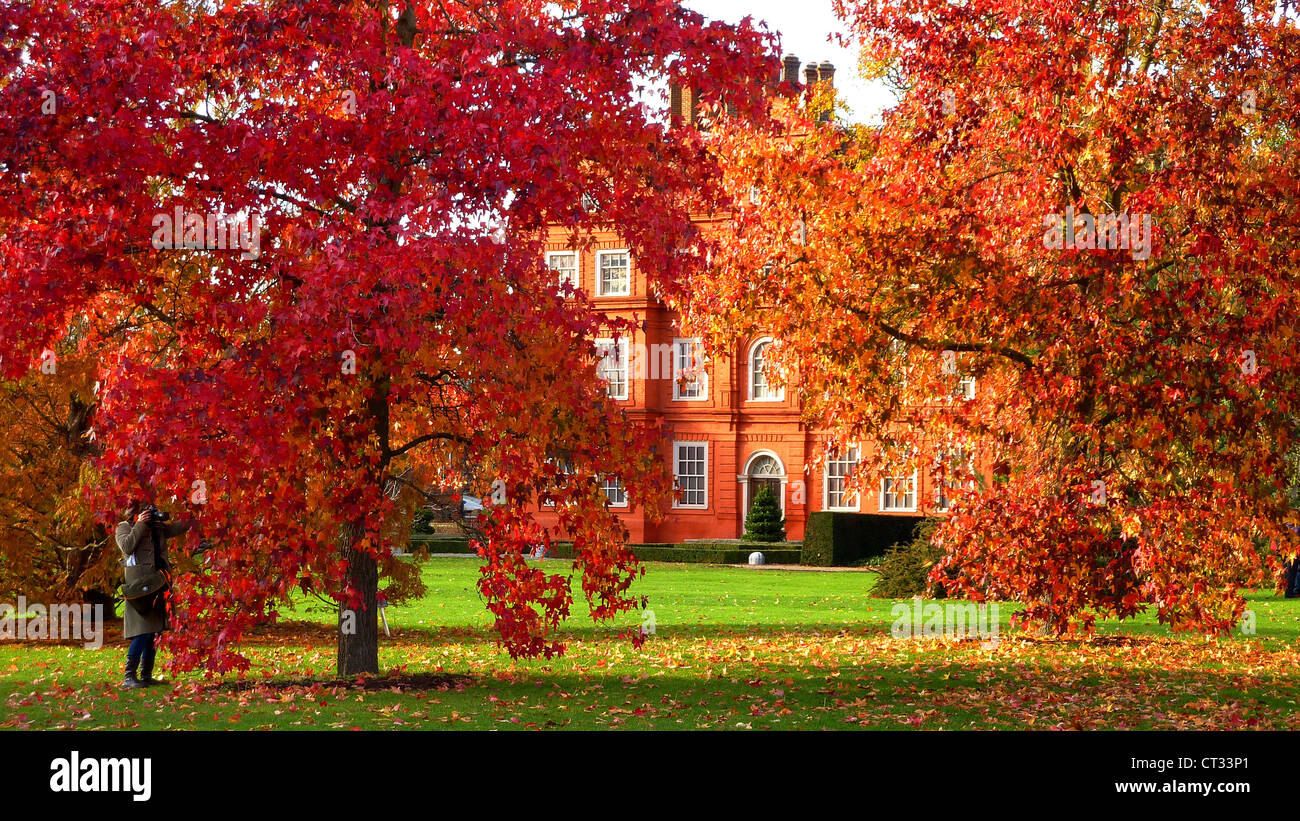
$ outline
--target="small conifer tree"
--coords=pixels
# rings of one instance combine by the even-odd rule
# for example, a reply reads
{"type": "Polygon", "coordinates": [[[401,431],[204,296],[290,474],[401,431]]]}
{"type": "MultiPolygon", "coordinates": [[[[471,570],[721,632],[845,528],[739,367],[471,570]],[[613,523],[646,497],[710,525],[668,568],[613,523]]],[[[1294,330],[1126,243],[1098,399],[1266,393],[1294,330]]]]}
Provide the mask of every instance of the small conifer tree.
{"type": "Polygon", "coordinates": [[[774,495],[766,485],[756,492],[745,522],[744,541],[765,542],[777,542],[785,540],[785,523],[774,495]]]}

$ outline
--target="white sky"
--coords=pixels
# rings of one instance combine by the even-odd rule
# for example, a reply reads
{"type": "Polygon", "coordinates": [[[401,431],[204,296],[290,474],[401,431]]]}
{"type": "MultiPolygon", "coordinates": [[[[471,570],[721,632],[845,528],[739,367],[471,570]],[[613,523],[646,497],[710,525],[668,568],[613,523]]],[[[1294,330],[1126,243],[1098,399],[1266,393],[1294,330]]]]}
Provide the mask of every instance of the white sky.
{"type": "Polygon", "coordinates": [[[843,48],[828,39],[832,32],[846,32],[848,27],[832,12],[831,0],[683,0],[683,4],[709,18],[737,22],[746,16],[766,22],[768,30],[780,33],[782,54],[795,53],[804,65],[811,61],[829,61],[836,66],[835,85],[851,110],[850,119],[859,122],[878,122],[880,111],[894,99],[882,83],[862,80],[857,71],[858,51],[857,47],[843,48]]]}

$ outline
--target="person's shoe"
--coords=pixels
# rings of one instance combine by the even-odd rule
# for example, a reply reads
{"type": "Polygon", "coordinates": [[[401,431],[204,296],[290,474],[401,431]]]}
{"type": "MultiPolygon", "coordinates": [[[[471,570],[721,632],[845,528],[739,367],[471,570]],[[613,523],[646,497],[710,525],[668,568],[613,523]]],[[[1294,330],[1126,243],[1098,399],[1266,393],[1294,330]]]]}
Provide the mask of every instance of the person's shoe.
{"type": "Polygon", "coordinates": [[[152,678],[152,664],[148,663],[142,664],[141,673],[139,679],[141,686],[153,686],[166,684],[167,682],[152,678]]]}
{"type": "Polygon", "coordinates": [[[140,688],[146,686],[146,683],[138,679],[134,671],[127,670],[121,688],[124,689],[131,689],[140,688]]]}

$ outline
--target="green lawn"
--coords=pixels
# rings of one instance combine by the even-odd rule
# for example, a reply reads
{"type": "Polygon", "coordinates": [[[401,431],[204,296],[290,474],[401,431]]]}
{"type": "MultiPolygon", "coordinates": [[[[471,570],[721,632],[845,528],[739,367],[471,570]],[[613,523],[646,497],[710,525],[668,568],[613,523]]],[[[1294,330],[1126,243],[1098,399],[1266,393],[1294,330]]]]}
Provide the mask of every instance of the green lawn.
{"type": "MultiPolygon", "coordinates": [[[[617,627],[592,624],[580,599],[567,629],[568,652],[557,660],[513,661],[496,646],[476,585],[478,558],[434,558],[423,566],[430,593],[419,602],[388,609],[392,638],[381,637],[381,667],[388,670],[466,674],[468,683],[439,690],[282,686],[284,678],[333,677],[333,615],[304,604],[279,625],[248,638],[242,651],[253,661],[252,687],[186,674],[176,686],[119,692],[124,645],[116,641],[97,651],[35,643],[0,645],[0,727],[277,728],[659,728],[1113,728],[1238,727],[1299,728],[1300,602],[1258,593],[1250,597],[1258,633],[1214,639],[1173,635],[1151,617],[1102,625],[1095,641],[1039,641],[1008,631],[1011,606],[1001,606],[1002,640],[994,647],[930,639],[896,640],[889,635],[892,601],[868,598],[868,573],[764,570],[654,563],[634,591],[649,596],[657,630],[640,650],[614,635],[617,627]]],[[[629,614],[620,627],[636,630],[642,618],[629,614]]],[[[546,566],[565,571],[568,563],[551,561],[546,566]]]]}

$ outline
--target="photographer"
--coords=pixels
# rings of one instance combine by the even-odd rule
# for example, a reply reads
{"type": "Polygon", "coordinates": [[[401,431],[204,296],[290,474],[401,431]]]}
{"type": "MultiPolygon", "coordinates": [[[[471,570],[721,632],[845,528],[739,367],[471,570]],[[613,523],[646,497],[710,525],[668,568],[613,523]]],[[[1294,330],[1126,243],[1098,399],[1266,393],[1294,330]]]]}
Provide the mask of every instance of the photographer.
{"type": "MultiPolygon", "coordinates": [[[[125,520],[117,525],[115,538],[124,559],[125,589],[134,584],[148,586],[157,573],[169,570],[165,541],[181,534],[193,527],[193,523],[168,522],[169,515],[142,500],[136,500],[125,510],[125,520]]],[[[160,683],[152,678],[156,650],[155,643],[159,634],[168,628],[165,585],[152,584],[157,589],[143,596],[126,600],[124,608],[124,638],[131,640],[128,650],[123,688],[136,688],[160,683]],[[137,666],[141,672],[137,678],[137,666]]]]}
{"type": "MultiPolygon", "coordinates": [[[[1300,551],[1292,546],[1290,555],[1284,562],[1283,593],[1285,598],[1295,598],[1300,597],[1300,551]]],[[[1300,536],[1300,528],[1295,525],[1288,525],[1292,532],[1300,536]]]]}

